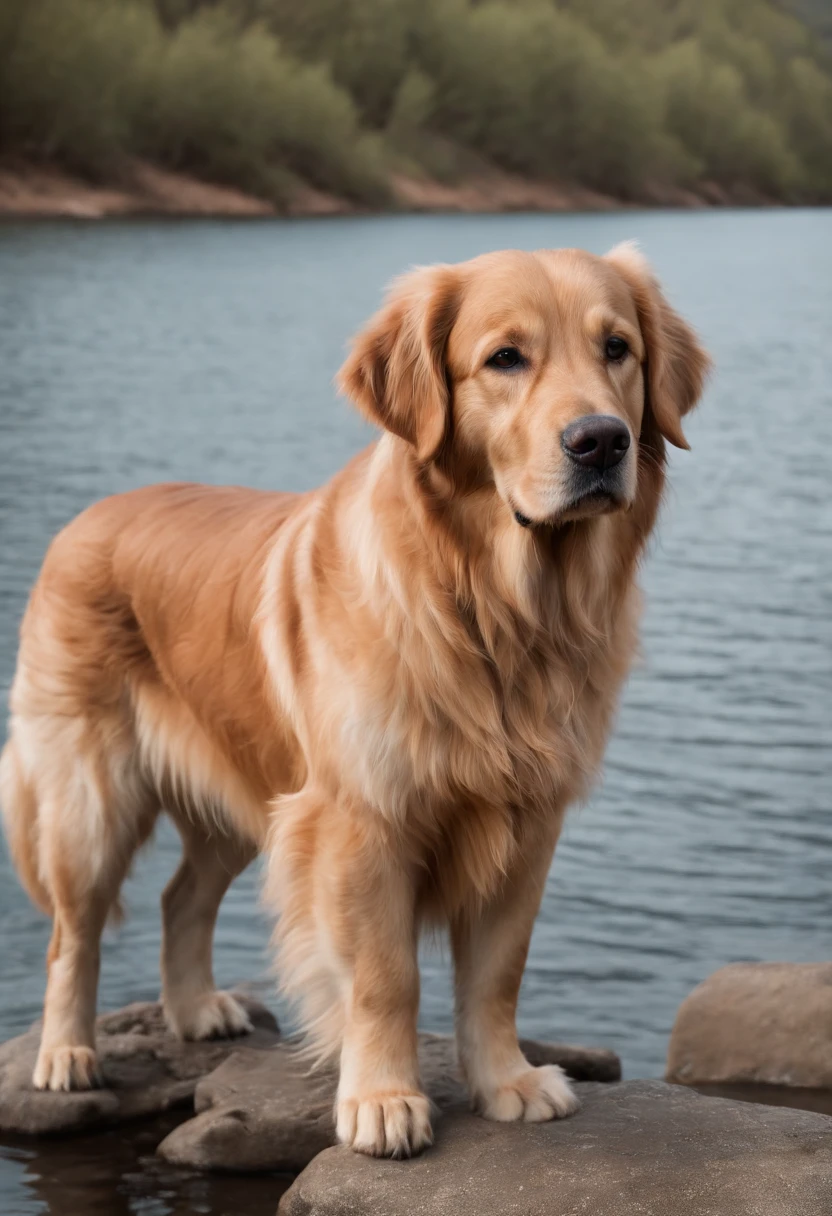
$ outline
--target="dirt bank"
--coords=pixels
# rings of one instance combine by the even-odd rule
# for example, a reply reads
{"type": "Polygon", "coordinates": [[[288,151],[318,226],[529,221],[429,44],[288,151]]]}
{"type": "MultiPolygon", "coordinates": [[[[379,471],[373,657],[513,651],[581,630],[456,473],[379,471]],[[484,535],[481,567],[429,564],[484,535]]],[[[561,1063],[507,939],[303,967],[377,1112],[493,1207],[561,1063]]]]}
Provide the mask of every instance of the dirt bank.
{"type": "MultiPolygon", "coordinates": [[[[0,162],[0,217],[67,217],[86,220],[122,216],[234,217],[245,218],[276,215],[305,216],[361,213],[364,209],[343,198],[300,184],[282,208],[234,188],[213,184],[136,161],[118,184],[94,184],[54,167],[20,162],[0,162]]],[[[452,184],[398,174],[391,179],[394,209],[409,211],[482,213],[520,211],[554,212],[612,210],[635,205],[583,187],[532,180],[491,169],[452,184]]],[[[699,207],[732,203],[761,203],[767,200],[753,198],[732,199],[716,189],[697,194],[681,190],[647,191],[639,206],[699,207]]]]}

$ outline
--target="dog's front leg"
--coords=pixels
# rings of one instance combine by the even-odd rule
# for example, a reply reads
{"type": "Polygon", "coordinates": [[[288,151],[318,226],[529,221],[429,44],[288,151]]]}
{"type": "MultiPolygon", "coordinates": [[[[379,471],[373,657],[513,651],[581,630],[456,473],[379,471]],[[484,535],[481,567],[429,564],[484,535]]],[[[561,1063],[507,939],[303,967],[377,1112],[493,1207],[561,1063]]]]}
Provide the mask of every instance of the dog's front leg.
{"type": "Polygon", "coordinates": [[[384,825],[365,823],[349,847],[335,836],[328,851],[330,873],[334,878],[327,903],[330,939],[336,948],[344,998],[344,1018],[336,1112],[337,1139],[358,1151],[377,1156],[407,1157],[431,1143],[430,1105],[420,1088],[417,1048],[419,992],[415,882],[402,863],[384,825]]]}
{"type": "Polygon", "coordinates": [[[335,1113],[338,1140],[358,1150],[376,1156],[410,1156],[431,1142],[430,1108],[419,1084],[416,1031],[419,999],[416,900],[418,873],[404,860],[400,835],[373,810],[335,799],[310,783],[306,789],[280,800],[273,815],[265,896],[279,915],[276,941],[284,988],[299,999],[310,1048],[321,1060],[340,1055],[340,1074],[335,1113]]]}
{"type": "Polygon", "coordinates": [[[465,914],[451,927],[456,975],[456,1031],[459,1056],[475,1108],[488,1118],[500,1121],[542,1121],[569,1115],[579,1104],[562,1070],[556,1064],[533,1068],[520,1051],[516,1028],[516,1009],[530,938],[556,841],[551,836],[525,849],[505,878],[496,896],[465,914]]]}

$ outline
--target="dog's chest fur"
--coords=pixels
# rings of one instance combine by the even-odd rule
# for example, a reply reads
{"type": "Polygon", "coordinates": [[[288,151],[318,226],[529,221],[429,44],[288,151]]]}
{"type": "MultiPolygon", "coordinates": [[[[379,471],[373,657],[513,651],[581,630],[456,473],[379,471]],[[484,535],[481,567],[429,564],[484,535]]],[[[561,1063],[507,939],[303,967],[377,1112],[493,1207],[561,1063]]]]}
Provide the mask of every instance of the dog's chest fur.
{"type": "MultiPolygon", "coordinates": [[[[441,867],[464,870],[466,882],[484,894],[504,870],[527,831],[542,819],[559,818],[569,803],[584,796],[598,771],[614,708],[635,647],[638,598],[631,576],[608,586],[609,561],[591,562],[589,553],[569,557],[583,569],[544,571],[544,582],[511,605],[490,586],[465,598],[414,593],[406,612],[389,611],[371,673],[352,685],[342,738],[349,761],[342,777],[355,794],[404,832],[441,867]]],[[[443,891],[461,885],[443,880],[443,891]]]]}

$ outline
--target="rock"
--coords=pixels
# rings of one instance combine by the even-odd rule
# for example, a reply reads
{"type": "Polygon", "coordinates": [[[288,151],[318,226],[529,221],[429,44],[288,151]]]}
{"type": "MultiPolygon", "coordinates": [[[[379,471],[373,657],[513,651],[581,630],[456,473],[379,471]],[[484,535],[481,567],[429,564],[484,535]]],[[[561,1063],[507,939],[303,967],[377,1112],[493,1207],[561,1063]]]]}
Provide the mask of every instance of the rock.
{"type": "Polygon", "coordinates": [[[316,1155],[334,1142],[332,1113],[335,1078],[331,1070],[311,1074],[295,1049],[281,1043],[266,1054],[241,1048],[197,1087],[195,1101],[196,1117],[182,1124],[163,1140],[156,1150],[169,1163],[193,1168],[247,1172],[272,1170],[298,1172],[316,1155]]]}
{"type": "MultiPolygon", "coordinates": [[[[175,1038],[165,1026],[161,1006],[156,1003],[137,1003],[96,1019],[97,1052],[104,1082],[102,1089],[71,1093],[36,1091],[31,1080],[40,1041],[41,1023],[35,1024],[28,1032],[0,1046],[0,1131],[43,1134],[75,1131],[149,1115],[190,1103],[199,1079],[214,1070],[239,1046],[241,1039],[183,1042],[175,1038]]],[[[235,995],[248,1011],[256,1030],[244,1040],[253,1056],[280,1041],[276,1019],[261,1003],[241,991],[235,995]]]]}
{"type": "Polygon", "coordinates": [[[339,1146],[321,1153],[296,1180],[280,1202],[279,1216],[514,1216],[798,1216],[824,1216],[832,1210],[832,1120],[828,1116],[706,1097],[688,1089],[655,1081],[631,1081],[616,1085],[578,1085],[584,1107],[570,1119],[541,1124],[493,1124],[459,1109],[447,1112],[437,1125],[437,1145],[410,1162],[373,1160],[339,1146]]]}
{"type": "MultiPolygon", "coordinates": [[[[297,1172],[305,1167],[317,1154],[335,1143],[333,1116],[336,1074],[332,1068],[311,1074],[302,1056],[289,1044],[280,1044],[265,1055],[242,1046],[196,1088],[195,1102],[197,1116],[175,1129],[159,1146],[158,1151],[167,1161],[192,1168],[249,1171],[271,1170],[297,1172]]],[[[467,1094],[458,1076],[453,1040],[445,1036],[420,1035],[420,1057],[424,1087],[440,1110],[467,1104],[467,1094]]],[[[620,1076],[620,1060],[610,1051],[524,1041],[522,1047],[532,1064],[560,1063],[574,1079],[617,1080],[620,1076]]]]}
{"type": "Polygon", "coordinates": [[[615,1082],[621,1080],[621,1063],[619,1057],[612,1050],[601,1048],[591,1048],[521,1039],[520,1046],[528,1061],[535,1066],[551,1063],[559,1064],[570,1078],[577,1081],[615,1082]]]}
{"type": "Polygon", "coordinates": [[[832,964],[745,963],[729,965],[717,971],[695,989],[680,1006],[670,1040],[666,1079],[690,1085],[750,1083],[812,1088],[832,1088],[832,964]]]}

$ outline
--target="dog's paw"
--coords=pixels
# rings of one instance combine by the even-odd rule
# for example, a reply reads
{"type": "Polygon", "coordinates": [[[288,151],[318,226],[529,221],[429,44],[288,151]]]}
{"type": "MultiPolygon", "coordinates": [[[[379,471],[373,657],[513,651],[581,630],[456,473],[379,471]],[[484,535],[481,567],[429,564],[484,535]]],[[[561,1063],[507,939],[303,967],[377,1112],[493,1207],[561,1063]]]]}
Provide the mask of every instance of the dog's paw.
{"type": "Polygon", "coordinates": [[[433,1142],[429,1101],[422,1093],[402,1091],[371,1094],[359,1099],[339,1099],[336,1109],[336,1129],[338,1141],[358,1152],[377,1157],[406,1158],[417,1154],[433,1142]]]}
{"type": "Polygon", "coordinates": [[[36,1063],[33,1078],[34,1087],[39,1090],[68,1091],[88,1090],[98,1087],[101,1083],[95,1051],[91,1048],[83,1046],[72,1046],[50,1047],[41,1046],[36,1063]]]}
{"type": "Polygon", "coordinates": [[[202,996],[184,1009],[175,1011],[166,1007],[166,1016],[169,1026],[178,1037],[187,1040],[196,1041],[237,1037],[252,1032],[253,1026],[248,1014],[239,1002],[227,992],[213,991],[202,996]]]}
{"type": "Polygon", "coordinates": [[[475,1104],[482,1115],[494,1121],[515,1121],[540,1122],[568,1116],[578,1109],[580,1104],[561,1068],[556,1065],[546,1065],[529,1069],[519,1074],[506,1083],[478,1095],[475,1104]]]}

